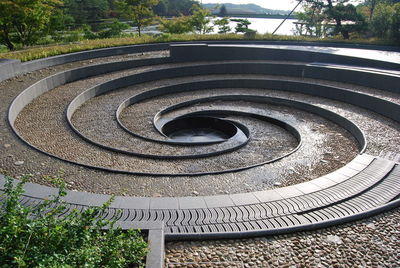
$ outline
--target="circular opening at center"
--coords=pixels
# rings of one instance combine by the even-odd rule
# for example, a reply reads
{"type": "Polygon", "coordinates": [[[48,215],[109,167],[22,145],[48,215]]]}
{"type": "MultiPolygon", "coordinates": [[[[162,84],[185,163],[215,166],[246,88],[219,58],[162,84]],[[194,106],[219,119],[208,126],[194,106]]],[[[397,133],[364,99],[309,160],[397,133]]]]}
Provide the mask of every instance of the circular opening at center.
{"type": "Polygon", "coordinates": [[[184,117],[173,120],[166,123],[162,128],[162,132],[171,139],[176,141],[183,142],[214,142],[223,141],[232,137],[237,133],[237,127],[231,122],[212,117],[199,117],[184,117]]]}

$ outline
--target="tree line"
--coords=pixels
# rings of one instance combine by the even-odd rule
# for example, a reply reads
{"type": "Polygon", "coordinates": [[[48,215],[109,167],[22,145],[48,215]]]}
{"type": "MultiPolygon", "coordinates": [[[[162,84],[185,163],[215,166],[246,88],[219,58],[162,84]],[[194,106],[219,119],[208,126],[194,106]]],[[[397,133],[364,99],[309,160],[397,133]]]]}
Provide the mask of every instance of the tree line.
{"type": "Polygon", "coordinates": [[[350,3],[349,0],[302,0],[302,12],[297,13],[297,17],[299,21],[296,26],[298,34],[318,37],[333,36],[340,36],[344,39],[366,37],[376,37],[400,41],[400,0],[366,0],[356,6],[350,3]]]}
{"type": "Polygon", "coordinates": [[[0,44],[5,45],[8,49],[12,50],[20,46],[30,46],[38,43],[66,41],[72,41],[83,33],[88,37],[95,37],[104,38],[118,35],[121,31],[129,26],[119,21],[122,19],[128,20],[133,24],[139,27],[139,32],[142,25],[147,25],[155,15],[164,16],[190,15],[193,5],[201,6],[197,0],[0,0],[0,44]],[[68,34],[64,34],[67,30],[68,34]],[[53,40],[45,40],[49,38],[53,40]]]}
{"type": "MultiPolygon", "coordinates": [[[[159,26],[159,30],[166,34],[199,33],[204,34],[212,32],[215,25],[220,33],[227,33],[232,31],[229,21],[236,22],[235,32],[248,34],[256,32],[249,28],[250,22],[245,19],[230,19],[226,17],[226,8],[223,4],[218,12],[221,18],[212,20],[210,11],[202,8],[199,2],[195,0],[0,0],[0,43],[6,46],[9,50],[36,44],[44,44],[54,42],[70,42],[85,39],[107,38],[121,35],[123,30],[132,26],[136,27],[140,36],[144,27],[156,22],[159,26]]],[[[338,36],[344,39],[356,37],[361,38],[367,38],[374,37],[400,41],[400,0],[364,0],[356,6],[351,4],[349,0],[296,0],[302,2],[302,11],[297,13],[298,22],[296,26],[296,34],[319,37],[338,36]]]]}

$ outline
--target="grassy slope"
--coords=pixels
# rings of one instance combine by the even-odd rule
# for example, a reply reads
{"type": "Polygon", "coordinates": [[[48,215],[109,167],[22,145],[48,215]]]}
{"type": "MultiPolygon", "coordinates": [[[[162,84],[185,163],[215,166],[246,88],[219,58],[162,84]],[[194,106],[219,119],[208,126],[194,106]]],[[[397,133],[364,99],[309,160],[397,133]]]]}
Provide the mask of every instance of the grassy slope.
{"type": "MultiPolygon", "coordinates": [[[[22,61],[28,61],[53,56],[75,52],[94,49],[129,45],[155,43],[185,41],[220,40],[245,40],[243,35],[231,34],[217,34],[207,35],[185,34],[183,35],[165,35],[157,37],[147,36],[137,37],[128,37],[92,40],[86,40],[69,44],[54,45],[35,47],[29,48],[12,52],[0,53],[0,58],[13,59],[18,59],[22,61]]],[[[255,40],[284,41],[299,41],[322,42],[334,42],[377,45],[395,45],[395,44],[387,41],[374,39],[368,40],[359,39],[355,40],[327,39],[323,39],[295,36],[283,36],[267,34],[268,35],[256,35],[255,40]]]]}

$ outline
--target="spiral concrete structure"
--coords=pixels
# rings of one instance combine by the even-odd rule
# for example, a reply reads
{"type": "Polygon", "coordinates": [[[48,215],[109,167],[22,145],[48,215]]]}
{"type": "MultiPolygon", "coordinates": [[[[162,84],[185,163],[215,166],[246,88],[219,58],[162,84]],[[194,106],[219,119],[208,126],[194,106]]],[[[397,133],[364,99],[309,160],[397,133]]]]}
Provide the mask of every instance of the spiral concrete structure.
{"type": "MultiPolygon", "coordinates": [[[[142,181],[169,178],[179,187],[179,180],[206,181],[212,189],[230,175],[231,181],[255,177],[273,177],[276,172],[300,165],[304,169],[324,165],[323,155],[341,156],[334,152],[313,149],[321,146],[318,139],[330,134],[337,148],[354,147],[354,153],[348,155],[341,167],[315,178],[303,177],[301,183],[279,188],[253,191],[238,189],[226,194],[201,194],[197,196],[182,194],[165,197],[117,196],[104,217],[111,218],[117,215],[119,222],[163,222],[166,239],[232,238],[297,231],[324,227],[369,216],[398,206],[400,190],[399,142],[400,100],[400,53],[367,48],[336,48],[319,44],[225,43],[166,44],[105,49],[60,56],[24,64],[6,61],[0,67],[2,78],[70,62],[142,52],[169,51],[165,56],[92,64],[64,70],[45,77],[27,86],[10,102],[6,118],[9,125],[1,131],[13,133],[24,143],[28,157],[31,151],[49,156],[56,163],[61,162],[79,168],[83,173],[95,170],[104,175],[97,180],[110,180],[119,174],[125,174],[127,182],[130,175],[142,181]],[[117,74],[98,83],[83,87],[74,83],[110,74],[117,74]],[[369,132],[378,133],[387,129],[395,139],[378,139],[369,132]],[[376,117],[382,125],[367,125],[376,117]]],[[[109,199],[110,195],[80,191],[70,191],[64,200],[69,204],[67,210],[99,205],[109,199]]],[[[25,205],[35,204],[57,192],[55,188],[28,182],[24,199],[25,205]]],[[[290,172],[283,172],[279,178],[284,179],[291,177],[290,172]]],[[[2,169],[7,172],[7,164],[2,169]]]]}

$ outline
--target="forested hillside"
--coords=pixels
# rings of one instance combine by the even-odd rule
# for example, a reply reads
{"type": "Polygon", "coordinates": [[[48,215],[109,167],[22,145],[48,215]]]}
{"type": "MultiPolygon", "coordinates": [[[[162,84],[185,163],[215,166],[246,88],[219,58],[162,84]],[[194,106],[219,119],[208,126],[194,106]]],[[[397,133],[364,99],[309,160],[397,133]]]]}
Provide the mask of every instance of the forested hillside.
{"type": "Polygon", "coordinates": [[[220,10],[221,7],[224,6],[227,14],[257,14],[280,15],[287,14],[291,11],[283,10],[276,10],[264,8],[255,4],[233,4],[229,3],[219,4],[209,3],[211,4],[203,4],[203,7],[208,9],[212,11],[214,14],[218,14],[220,10]]]}
{"type": "MultiPolygon", "coordinates": [[[[83,24],[94,23],[102,19],[113,18],[118,17],[117,3],[120,1],[116,0],[61,0],[62,3],[59,8],[63,10],[63,16],[67,23],[72,24],[83,24]]],[[[190,10],[194,4],[198,4],[198,1],[194,0],[160,0],[158,4],[153,7],[155,14],[161,16],[171,16],[188,15],[190,14],[190,10]]]]}

